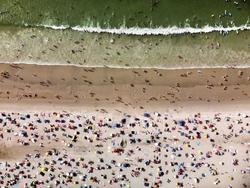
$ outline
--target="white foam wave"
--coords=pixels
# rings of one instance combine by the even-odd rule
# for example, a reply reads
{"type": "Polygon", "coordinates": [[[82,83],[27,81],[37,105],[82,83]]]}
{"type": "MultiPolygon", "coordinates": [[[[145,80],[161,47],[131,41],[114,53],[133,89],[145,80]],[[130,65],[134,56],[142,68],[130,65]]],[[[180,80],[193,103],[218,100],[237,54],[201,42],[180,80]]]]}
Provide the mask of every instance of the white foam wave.
{"type": "Polygon", "coordinates": [[[15,64],[20,65],[24,64],[30,65],[49,66],[63,66],[67,67],[68,66],[72,67],[89,68],[99,68],[118,69],[150,69],[169,70],[180,70],[203,69],[249,69],[250,67],[250,65],[245,64],[245,65],[206,65],[186,66],[175,66],[171,67],[157,66],[144,66],[146,65],[140,66],[132,66],[130,67],[118,65],[86,65],[74,64],[70,64],[55,62],[51,63],[53,62],[35,61],[10,61],[12,62],[6,61],[0,61],[0,64],[15,64]]]}
{"type": "Polygon", "coordinates": [[[219,26],[214,27],[207,25],[201,28],[188,27],[184,27],[182,28],[174,26],[165,28],[161,27],[157,28],[145,28],[133,27],[129,28],[125,27],[117,28],[105,28],[97,27],[79,26],[75,26],[73,27],[61,25],[62,26],[48,25],[38,25],[36,26],[42,27],[49,28],[57,30],[61,30],[70,29],[77,31],[83,32],[98,33],[106,33],[117,34],[138,35],[170,35],[175,34],[196,33],[200,33],[221,32],[225,33],[229,32],[234,31],[250,30],[250,26],[249,24],[245,24],[245,25],[229,27],[225,27],[219,26]]]}

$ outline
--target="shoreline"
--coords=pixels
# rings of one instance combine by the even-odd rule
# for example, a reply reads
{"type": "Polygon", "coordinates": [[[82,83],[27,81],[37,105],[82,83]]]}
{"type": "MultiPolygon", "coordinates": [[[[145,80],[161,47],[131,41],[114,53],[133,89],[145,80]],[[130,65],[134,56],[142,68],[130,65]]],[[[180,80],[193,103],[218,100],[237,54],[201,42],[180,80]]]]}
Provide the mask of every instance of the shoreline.
{"type": "Polygon", "coordinates": [[[117,69],[150,69],[155,70],[153,69],[162,70],[196,70],[215,69],[249,69],[250,67],[250,65],[234,65],[216,66],[210,66],[212,67],[206,66],[188,67],[164,67],[158,66],[160,67],[154,66],[150,67],[144,66],[134,66],[132,67],[124,66],[108,65],[99,66],[93,65],[85,65],[71,64],[55,63],[37,62],[20,62],[16,61],[18,62],[0,62],[0,64],[17,65],[25,65],[52,66],[63,66],[67,67],[67,66],[71,67],[88,68],[98,68],[117,69]]]}

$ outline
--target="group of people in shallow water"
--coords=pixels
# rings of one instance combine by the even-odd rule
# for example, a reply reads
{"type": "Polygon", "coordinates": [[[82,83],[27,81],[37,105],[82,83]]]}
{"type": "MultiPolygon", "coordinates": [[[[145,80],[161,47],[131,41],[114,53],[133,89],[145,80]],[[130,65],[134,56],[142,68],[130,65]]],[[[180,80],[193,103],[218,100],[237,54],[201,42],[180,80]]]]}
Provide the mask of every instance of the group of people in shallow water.
{"type": "Polygon", "coordinates": [[[250,117],[245,114],[211,114],[203,115],[199,113],[190,115],[178,115],[155,112],[138,115],[126,114],[114,116],[107,114],[87,114],[62,112],[26,113],[13,113],[1,112],[0,117],[0,181],[1,187],[9,187],[13,186],[24,187],[144,187],[202,187],[206,186],[213,187],[248,187],[250,170],[249,151],[250,117]]]}

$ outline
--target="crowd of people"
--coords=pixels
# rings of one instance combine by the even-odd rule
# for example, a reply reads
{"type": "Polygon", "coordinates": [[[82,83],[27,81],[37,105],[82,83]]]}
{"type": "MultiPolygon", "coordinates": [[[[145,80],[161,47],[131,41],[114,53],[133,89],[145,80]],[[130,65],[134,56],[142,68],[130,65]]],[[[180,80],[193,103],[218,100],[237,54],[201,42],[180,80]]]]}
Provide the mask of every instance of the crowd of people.
{"type": "Polygon", "coordinates": [[[100,115],[62,112],[28,113],[13,113],[1,112],[0,117],[0,187],[89,187],[212,187],[248,187],[250,170],[249,151],[250,117],[245,114],[194,114],[178,115],[155,112],[138,115],[124,114],[120,117],[107,114],[100,115]]]}

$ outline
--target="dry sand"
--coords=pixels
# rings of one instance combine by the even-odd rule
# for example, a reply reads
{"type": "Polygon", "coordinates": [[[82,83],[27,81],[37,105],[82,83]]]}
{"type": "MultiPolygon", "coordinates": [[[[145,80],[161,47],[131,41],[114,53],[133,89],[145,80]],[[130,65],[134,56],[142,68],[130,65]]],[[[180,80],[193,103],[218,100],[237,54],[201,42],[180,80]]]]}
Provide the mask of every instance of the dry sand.
{"type": "MultiPolygon", "coordinates": [[[[74,158],[84,157],[85,161],[94,161],[94,173],[90,173],[89,169],[65,166],[61,171],[59,163],[54,164],[56,176],[62,172],[68,172],[73,169],[78,170],[89,176],[95,176],[100,180],[99,184],[88,178],[85,183],[98,187],[119,187],[123,181],[125,187],[143,187],[144,178],[149,178],[150,186],[157,187],[159,184],[150,184],[161,181],[159,187],[177,187],[176,182],[183,183],[183,187],[229,187],[250,187],[249,174],[242,174],[250,165],[249,160],[249,118],[245,115],[250,115],[250,104],[249,100],[250,86],[250,69],[186,69],[174,70],[152,69],[122,69],[100,68],[89,68],[69,66],[52,66],[0,64],[0,111],[9,114],[12,120],[15,119],[23,125],[27,125],[30,121],[37,126],[35,132],[47,138],[48,133],[44,133],[44,128],[37,123],[37,119],[50,119],[55,125],[58,115],[52,116],[53,112],[71,115],[61,118],[67,120],[74,119],[76,123],[68,122],[67,125],[75,125],[95,116],[96,118],[93,122],[94,130],[101,132],[101,139],[88,142],[89,140],[80,139],[71,149],[64,145],[72,142],[70,138],[65,138],[59,130],[57,134],[57,139],[43,139],[39,137],[37,143],[32,143],[28,146],[17,144],[18,137],[10,136],[22,129],[15,126],[9,134],[0,140],[1,147],[0,152],[1,162],[7,162],[12,166],[16,162],[23,161],[26,153],[41,153],[42,157],[40,162],[57,160],[56,156],[45,156],[46,151],[55,148],[62,153],[68,154],[67,160],[74,158]],[[118,122],[125,117],[132,121],[124,114],[129,114],[132,118],[139,117],[141,122],[134,127],[125,126],[121,128],[126,132],[124,136],[119,135],[112,138],[111,134],[117,134],[120,129],[97,126],[98,122],[112,118],[112,122],[118,122]],[[201,134],[201,138],[188,139],[179,133],[185,133],[186,129],[173,122],[183,119],[187,122],[188,118],[203,121],[198,129],[201,134]],[[143,142],[134,144],[128,143],[125,149],[125,154],[110,153],[122,139],[128,140],[132,130],[136,132],[131,138],[141,138],[143,142]],[[105,163],[110,164],[112,159],[117,161],[110,170],[96,170],[101,156],[105,159],[105,163]],[[187,170],[188,177],[176,176],[182,162],[187,170]],[[157,135],[161,131],[160,139],[149,144],[145,141],[153,135],[157,135]],[[215,125],[215,130],[201,128],[208,125],[206,120],[215,125]],[[127,161],[132,166],[128,168],[121,168],[118,163],[123,163],[127,161]],[[22,121],[18,119],[28,113],[31,115],[31,119],[22,121]],[[164,172],[169,171],[169,174],[159,177],[159,165],[164,172]],[[189,167],[192,161],[196,164],[202,163],[200,168],[189,167]],[[147,128],[143,127],[144,120],[148,120],[151,125],[147,128]],[[213,151],[213,155],[209,160],[205,155],[209,151],[213,151]],[[214,139],[214,144],[205,137],[207,133],[214,139]],[[126,174],[128,181],[119,179],[121,174],[126,174]],[[154,161],[151,166],[143,164],[150,159],[154,161]],[[232,165],[233,158],[239,160],[239,165],[232,165]],[[151,113],[151,118],[143,117],[144,112],[151,113]],[[110,184],[109,180],[118,178],[118,182],[110,184]],[[217,175],[211,175],[210,167],[217,172],[217,175]],[[107,174],[108,179],[101,179],[101,174],[107,174]],[[222,155],[214,154],[218,150],[226,153],[222,155]],[[217,185],[213,184],[217,177],[221,182],[217,185]],[[135,174],[140,171],[140,176],[134,178],[131,174],[135,174]],[[169,123],[170,132],[166,130],[165,123],[169,123]],[[178,162],[178,167],[172,166],[170,162],[178,162]],[[102,150],[104,154],[97,154],[96,150],[102,150]],[[137,170],[143,165],[145,172],[137,170]],[[201,183],[195,183],[194,178],[198,178],[201,183]],[[95,146],[99,144],[104,146],[100,149],[95,146]],[[180,147],[181,151],[170,151],[180,147]],[[231,154],[234,150],[238,152],[235,156],[231,154]],[[158,116],[154,112],[159,112],[163,116],[158,116]],[[127,155],[131,149],[135,153],[127,155]],[[232,130],[227,127],[231,125],[235,128],[232,130]],[[143,158],[143,162],[138,162],[139,158],[143,158]],[[185,153],[189,153],[189,157],[185,157],[185,153]],[[45,147],[39,147],[42,142],[45,147]],[[219,162],[225,162],[224,166],[219,162]],[[210,163],[211,167],[205,166],[210,163]],[[189,142],[190,148],[186,146],[189,142]],[[157,164],[159,158],[161,163],[157,164]]],[[[26,173],[36,174],[44,164],[39,167],[35,166],[39,160],[30,156],[29,160],[35,167],[26,173]]],[[[45,181],[49,175],[47,171],[45,176],[37,175],[34,179],[45,181]]],[[[82,133],[82,128],[78,128],[81,136],[94,137],[92,133],[82,133]]],[[[18,185],[22,185],[26,182],[30,183],[29,179],[21,179],[18,185]]],[[[66,132],[73,135],[76,130],[71,130],[66,126],[66,132]]],[[[81,187],[69,182],[62,187],[74,186],[81,187]]],[[[194,122],[190,122],[190,129],[197,126],[194,122]]],[[[8,126],[2,128],[4,136],[8,126]]],[[[3,174],[8,168],[2,167],[3,174]]],[[[6,177],[3,183],[7,186],[6,177]]],[[[55,186],[53,181],[48,182],[55,186]]],[[[81,185],[85,184],[80,181],[81,185]]]]}

